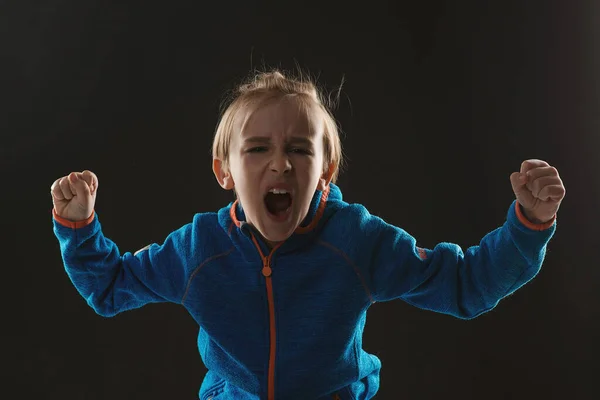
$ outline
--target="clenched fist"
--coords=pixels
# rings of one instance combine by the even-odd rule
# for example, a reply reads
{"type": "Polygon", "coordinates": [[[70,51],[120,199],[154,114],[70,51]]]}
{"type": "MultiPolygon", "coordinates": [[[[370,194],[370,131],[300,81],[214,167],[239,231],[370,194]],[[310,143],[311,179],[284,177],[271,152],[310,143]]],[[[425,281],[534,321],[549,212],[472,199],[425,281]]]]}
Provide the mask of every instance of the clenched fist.
{"type": "Polygon", "coordinates": [[[522,206],[523,212],[529,221],[539,224],[547,222],[551,220],[557,212],[564,197],[566,192],[565,188],[557,170],[546,162],[542,160],[532,159],[524,161],[521,165],[520,172],[515,172],[510,176],[511,184],[517,200],[522,206]]]}
{"type": "Polygon", "coordinates": [[[66,176],[57,179],[51,186],[51,193],[56,214],[61,217],[74,222],[85,220],[91,216],[94,209],[95,202],[98,186],[98,180],[96,175],[90,171],[86,170],[82,172],[73,172],[66,176]]]}

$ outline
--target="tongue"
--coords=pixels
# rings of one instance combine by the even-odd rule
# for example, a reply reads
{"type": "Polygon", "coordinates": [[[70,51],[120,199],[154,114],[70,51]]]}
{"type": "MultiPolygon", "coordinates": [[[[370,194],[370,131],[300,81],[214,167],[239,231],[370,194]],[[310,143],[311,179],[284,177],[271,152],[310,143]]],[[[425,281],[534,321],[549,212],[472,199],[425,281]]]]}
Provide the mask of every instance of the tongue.
{"type": "Polygon", "coordinates": [[[289,194],[278,194],[268,193],[266,197],[265,196],[265,201],[268,211],[273,214],[278,215],[286,211],[290,207],[291,203],[291,198],[289,194]]]}

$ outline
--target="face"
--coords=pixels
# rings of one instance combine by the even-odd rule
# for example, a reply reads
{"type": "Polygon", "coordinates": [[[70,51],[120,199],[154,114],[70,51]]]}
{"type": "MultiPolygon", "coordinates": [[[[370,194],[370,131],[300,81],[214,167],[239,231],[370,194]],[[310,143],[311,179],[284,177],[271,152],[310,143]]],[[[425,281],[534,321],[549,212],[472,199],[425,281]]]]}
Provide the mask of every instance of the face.
{"type": "Polygon", "coordinates": [[[225,189],[235,189],[246,216],[246,221],[254,226],[269,244],[273,244],[287,239],[302,222],[306,216],[312,199],[316,190],[324,190],[329,183],[328,177],[330,168],[325,168],[322,123],[317,119],[305,114],[294,99],[275,101],[259,108],[251,116],[242,132],[235,133],[231,139],[229,160],[227,164],[215,159],[213,163],[216,177],[225,189]]]}

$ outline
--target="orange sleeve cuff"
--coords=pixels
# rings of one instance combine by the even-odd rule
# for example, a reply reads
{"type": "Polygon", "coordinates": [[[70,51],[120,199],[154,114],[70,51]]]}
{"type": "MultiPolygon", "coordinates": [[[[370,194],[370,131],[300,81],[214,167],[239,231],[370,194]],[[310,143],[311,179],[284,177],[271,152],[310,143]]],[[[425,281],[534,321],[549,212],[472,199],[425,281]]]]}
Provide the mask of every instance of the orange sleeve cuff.
{"type": "Polygon", "coordinates": [[[52,210],[53,218],[60,224],[66,227],[74,229],[82,228],[90,224],[94,219],[95,215],[95,211],[93,209],[91,216],[84,220],[78,221],[71,221],[61,217],[57,214],[54,208],[52,210]]]}
{"type": "Polygon", "coordinates": [[[554,223],[556,219],[556,213],[552,218],[552,219],[544,223],[540,224],[533,223],[526,218],[521,209],[521,205],[517,202],[515,206],[516,215],[520,222],[528,228],[537,231],[542,231],[547,229],[551,227],[554,223]]]}

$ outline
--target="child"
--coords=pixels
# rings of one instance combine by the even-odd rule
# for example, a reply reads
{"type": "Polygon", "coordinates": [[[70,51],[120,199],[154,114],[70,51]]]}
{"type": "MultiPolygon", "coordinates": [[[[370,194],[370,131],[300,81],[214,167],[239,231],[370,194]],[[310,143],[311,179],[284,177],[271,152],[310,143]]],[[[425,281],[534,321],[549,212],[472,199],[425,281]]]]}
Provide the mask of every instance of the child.
{"type": "Polygon", "coordinates": [[[547,244],[554,232],[556,213],[566,191],[555,168],[540,160],[527,160],[509,177],[517,199],[509,207],[506,222],[464,253],[459,246],[442,242],[433,249],[420,248],[408,233],[372,215],[362,205],[346,203],[335,181],[343,155],[336,124],[311,82],[291,79],[278,72],[262,73],[241,88],[221,118],[214,138],[212,167],[218,183],[226,190],[235,190],[236,200],[217,212],[195,214],[192,222],[171,233],[162,244],[152,244],[132,254],[128,252],[121,254],[116,244],[104,236],[94,206],[98,189],[98,179],[91,171],[73,172],[52,184],[54,231],[59,241],[66,272],[81,295],[99,315],[110,316],[154,302],[173,302],[183,305],[199,325],[198,350],[208,370],[199,391],[200,399],[371,399],[379,388],[380,359],[362,350],[362,336],[367,311],[372,303],[400,299],[420,308],[469,319],[493,309],[497,303],[533,278],[540,271],[547,244]]]}

